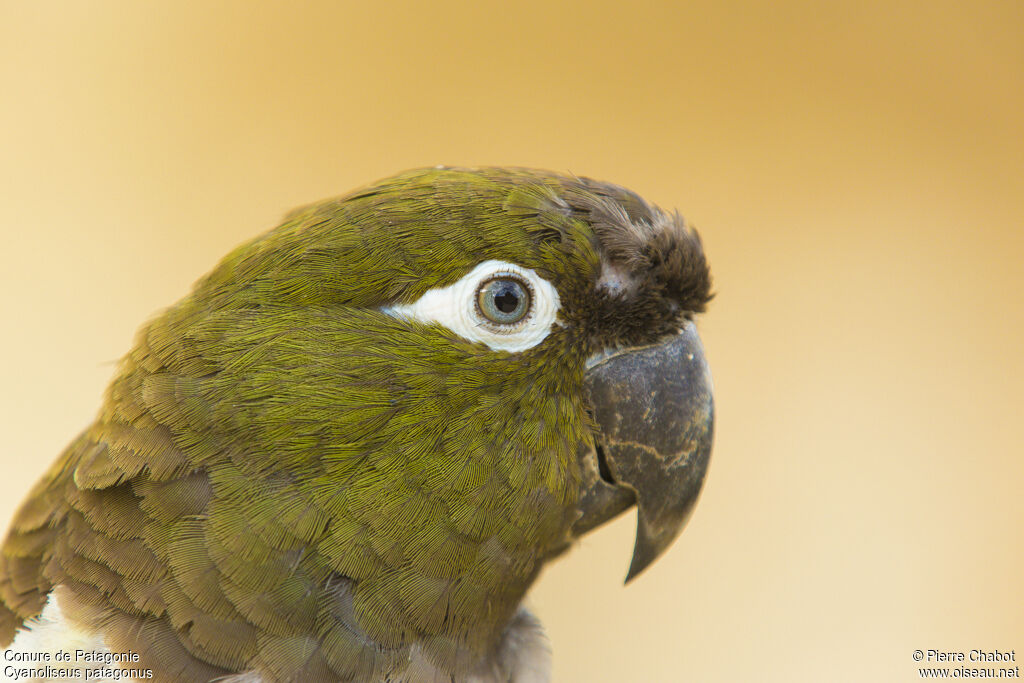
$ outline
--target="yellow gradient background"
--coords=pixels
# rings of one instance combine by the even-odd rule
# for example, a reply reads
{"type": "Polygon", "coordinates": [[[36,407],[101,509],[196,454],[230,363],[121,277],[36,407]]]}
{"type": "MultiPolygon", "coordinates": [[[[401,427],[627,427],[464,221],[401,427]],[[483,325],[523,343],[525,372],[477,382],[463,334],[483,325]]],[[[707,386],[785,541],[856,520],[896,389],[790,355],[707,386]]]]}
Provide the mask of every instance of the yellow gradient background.
{"type": "Polygon", "coordinates": [[[412,167],[437,164],[538,166],[618,182],[669,208],[678,208],[702,231],[718,294],[700,325],[716,383],[718,414],[716,445],[706,489],[689,527],[669,553],[629,587],[623,587],[635,520],[629,516],[587,537],[573,553],[547,570],[529,598],[552,636],[556,681],[918,681],[913,649],[1014,649],[1024,658],[1024,264],[1024,3],[1018,2],[465,2],[0,1],[0,382],[0,518],[4,524],[35,478],[97,411],[104,387],[142,320],[178,298],[231,247],[274,225],[286,210],[412,167]]]}

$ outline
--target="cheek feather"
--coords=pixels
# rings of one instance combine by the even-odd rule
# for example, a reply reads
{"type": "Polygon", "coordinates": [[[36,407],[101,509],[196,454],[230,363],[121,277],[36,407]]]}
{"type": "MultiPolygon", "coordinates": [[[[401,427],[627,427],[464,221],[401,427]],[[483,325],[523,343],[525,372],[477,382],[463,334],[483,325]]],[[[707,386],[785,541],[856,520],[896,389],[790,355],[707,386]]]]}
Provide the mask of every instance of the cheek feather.
{"type": "Polygon", "coordinates": [[[560,304],[559,294],[554,286],[531,269],[503,261],[489,260],[479,264],[454,284],[428,290],[415,302],[390,306],[382,310],[389,315],[426,324],[439,324],[469,341],[482,343],[494,350],[518,352],[534,347],[547,337],[555,323],[560,304]],[[530,309],[523,319],[513,324],[506,325],[493,322],[484,317],[477,302],[481,287],[490,281],[505,276],[521,280],[529,289],[530,309]]]}

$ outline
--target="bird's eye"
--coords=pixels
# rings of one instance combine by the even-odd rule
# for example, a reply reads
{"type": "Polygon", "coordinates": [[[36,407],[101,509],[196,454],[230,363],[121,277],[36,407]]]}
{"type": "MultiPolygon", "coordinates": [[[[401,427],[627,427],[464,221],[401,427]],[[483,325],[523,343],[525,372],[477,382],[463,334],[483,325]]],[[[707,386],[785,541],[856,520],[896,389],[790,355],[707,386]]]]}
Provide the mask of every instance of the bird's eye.
{"type": "Polygon", "coordinates": [[[531,294],[529,285],[524,280],[508,274],[502,274],[484,281],[480,286],[477,295],[477,305],[479,313],[490,322],[500,325],[513,325],[520,322],[529,314],[531,307],[531,294]]]}
{"type": "Polygon", "coordinates": [[[387,306],[383,310],[390,315],[424,323],[439,324],[467,340],[484,344],[493,350],[519,352],[534,347],[546,338],[557,321],[560,299],[555,286],[535,271],[513,263],[488,259],[480,263],[454,283],[426,291],[414,302],[387,306]]]}

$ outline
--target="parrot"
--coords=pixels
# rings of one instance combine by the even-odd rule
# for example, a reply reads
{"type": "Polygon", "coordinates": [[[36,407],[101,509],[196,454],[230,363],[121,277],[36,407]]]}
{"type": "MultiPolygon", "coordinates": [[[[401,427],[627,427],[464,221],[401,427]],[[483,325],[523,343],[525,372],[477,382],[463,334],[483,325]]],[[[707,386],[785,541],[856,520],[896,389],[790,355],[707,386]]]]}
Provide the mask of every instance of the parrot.
{"type": "Polygon", "coordinates": [[[699,234],[676,212],[665,211],[623,187],[593,179],[527,168],[438,166],[403,172],[336,198],[294,210],[276,227],[231,252],[184,297],[145,324],[114,374],[97,417],[51,465],[16,512],[0,550],[0,638],[7,680],[60,679],[59,669],[90,670],[94,680],[218,681],[230,683],[365,682],[379,683],[535,683],[551,680],[551,645],[523,598],[546,564],[566,552],[581,536],[635,507],[638,520],[628,583],[672,545],[694,509],[710,460],[714,415],[710,372],[695,322],[712,297],[710,271],[699,234]]]}

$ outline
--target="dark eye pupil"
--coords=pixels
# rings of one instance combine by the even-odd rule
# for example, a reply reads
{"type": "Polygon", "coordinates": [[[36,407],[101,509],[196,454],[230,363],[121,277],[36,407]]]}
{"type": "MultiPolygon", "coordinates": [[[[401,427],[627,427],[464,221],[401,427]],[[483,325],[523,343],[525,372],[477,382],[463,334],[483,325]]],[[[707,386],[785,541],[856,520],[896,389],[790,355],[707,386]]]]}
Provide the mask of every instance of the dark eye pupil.
{"type": "Polygon", "coordinates": [[[531,307],[530,291],[524,283],[511,277],[497,277],[483,283],[478,291],[477,302],[478,310],[482,316],[491,322],[501,325],[509,325],[519,322],[527,316],[531,307]]]}
{"type": "Polygon", "coordinates": [[[504,313],[511,313],[515,311],[519,305],[519,298],[514,290],[510,287],[505,286],[494,295],[494,302],[497,309],[504,313]]]}

